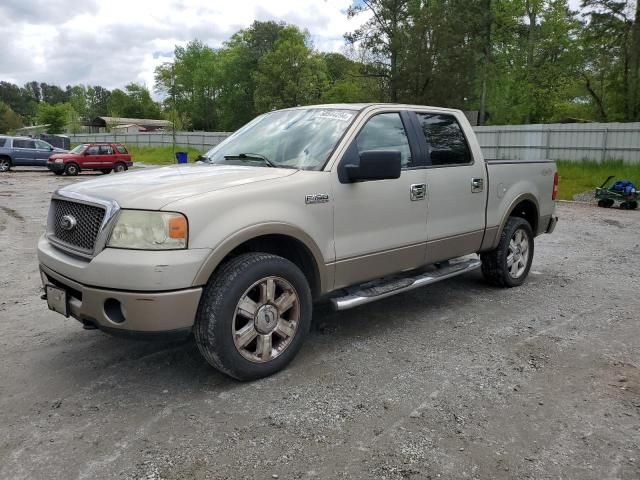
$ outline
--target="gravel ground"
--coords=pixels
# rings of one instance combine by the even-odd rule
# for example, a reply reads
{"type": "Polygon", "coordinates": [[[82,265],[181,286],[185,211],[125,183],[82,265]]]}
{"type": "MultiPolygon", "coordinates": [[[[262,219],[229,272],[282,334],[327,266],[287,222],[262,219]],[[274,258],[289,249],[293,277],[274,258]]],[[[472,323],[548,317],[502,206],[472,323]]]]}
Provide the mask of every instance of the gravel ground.
{"type": "Polygon", "coordinates": [[[559,203],[560,222],[554,234],[537,239],[535,260],[529,280],[523,287],[505,291],[487,286],[477,272],[339,314],[320,304],[314,313],[314,331],[291,366],[276,376],[250,383],[237,383],[216,372],[203,361],[192,343],[157,343],[117,339],[95,331],[84,331],[77,322],[49,312],[41,300],[34,245],[44,228],[49,196],[57,186],[86,179],[90,174],[70,179],[25,169],[0,176],[0,286],[4,294],[0,302],[0,478],[7,479],[222,479],[226,478],[419,479],[636,479],[640,478],[640,211],[604,210],[581,204],[559,203]]]}

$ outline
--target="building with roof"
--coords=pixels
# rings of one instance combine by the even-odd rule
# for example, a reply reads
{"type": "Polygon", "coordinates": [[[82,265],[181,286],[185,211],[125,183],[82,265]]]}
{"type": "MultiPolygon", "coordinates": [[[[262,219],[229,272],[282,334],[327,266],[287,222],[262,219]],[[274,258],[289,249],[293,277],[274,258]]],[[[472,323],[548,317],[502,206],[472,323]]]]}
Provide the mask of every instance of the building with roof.
{"type": "Polygon", "coordinates": [[[121,132],[151,132],[161,130],[166,130],[172,128],[172,124],[169,120],[129,118],[100,116],[93,119],[87,126],[91,133],[97,133],[106,132],[115,129],[121,132]]]}

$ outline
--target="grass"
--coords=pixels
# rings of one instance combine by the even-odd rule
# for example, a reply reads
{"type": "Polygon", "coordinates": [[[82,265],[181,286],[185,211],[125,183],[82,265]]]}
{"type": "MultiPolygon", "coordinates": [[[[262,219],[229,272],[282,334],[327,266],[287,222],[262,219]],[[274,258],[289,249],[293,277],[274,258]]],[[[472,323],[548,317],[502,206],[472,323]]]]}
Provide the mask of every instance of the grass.
{"type": "MultiPolygon", "coordinates": [[[[609,161],[602,163],[590,161],[557,161],[560,178],[558,198],[564,200],[572,200],[575,194],[594,190],[598,186],[610,175],[614,175],[616,179],[628,179],[640,187],[640,164],[626,164],[621,161],[609,161]]],[[[128,147],[133,157],[133,161],[149,164],[164,165],[175,164],[175,153],[171,147],[128,147]]],[[[190,163],[203,152],[193,148],[176,147],[176,151],[187,151],[190,163]]]]}
{"type": "Polygon", "coordinates": [[[175,152],[180,151],[186,151],[188,154],[188,158],[189,162],[194,161],[197,156],[203,153],[199,150],[190,147],[186,148],[177,146],[174,153],[172,147],[141,147],[127,146],[127,147],[131,154],[134,162],[142,162],[146,164],[164,165],[175,164],[175,152]]]}
{"type": "Polygon", "coordinates": [[[574,195],[576,194],[595,190],[595,186],[600,186],[608,176],[614,175],[616,179],[626,179],[631,181],[638,186],[640,186],[640,164],[626,164],[621,161],[608,161],[603,163],[599,163],[591,161],[557,161],[559,176],[559,185],[558,198],[562,200],[572,200],[574,195]]]}

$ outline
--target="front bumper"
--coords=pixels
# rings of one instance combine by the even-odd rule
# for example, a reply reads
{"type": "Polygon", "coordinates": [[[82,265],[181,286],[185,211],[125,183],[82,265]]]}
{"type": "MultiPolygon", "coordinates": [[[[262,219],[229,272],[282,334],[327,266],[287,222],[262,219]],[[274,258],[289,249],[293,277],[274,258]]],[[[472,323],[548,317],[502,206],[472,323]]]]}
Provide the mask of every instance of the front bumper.
{"type": "Polygon", "coordinates": [[[84,285],[61,275],[41,263],[40,268],[43,286],[53,285],[64,289],[67,294],[69,315],[86,325],[95,327],[113,333],[146,335],[189,332],[193,325],[202,291],[201,287],[162,292],[146,292],[128,291],[100,288],[84,285]]]}
{"type": "Polygon", "coordinates": [[[47,168],[51,171],[64,171],[65,165],[64,163],[47,162],[47,168]]]}

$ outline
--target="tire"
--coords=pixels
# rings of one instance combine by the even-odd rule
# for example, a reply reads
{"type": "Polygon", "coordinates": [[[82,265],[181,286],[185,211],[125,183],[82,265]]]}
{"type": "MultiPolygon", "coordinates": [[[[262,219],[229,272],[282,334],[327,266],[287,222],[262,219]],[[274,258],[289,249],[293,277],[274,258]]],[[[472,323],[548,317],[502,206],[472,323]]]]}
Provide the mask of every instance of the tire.
{"type": "Polygon", "coordinates": [[[68,163],[65,167],[64,172],[66,175],[71,176],[77,176],[80,171],[80,169],[78,165],[74,163],[68,163]]]}
{"type": "Polygon", "coordinates": [[[126,165],[124,163],[120,162],[119,162],[115,164],[114,169],[113,169],[115,173],[120,173],[125,171],[128,169],[126,165]]]}
{"type": "Polygon", "coordinates": [[[57,176],[61,176],[64,172],[61,170],[56,170],[52,172],[57,176]]]}
{"type": "Polygon", "coordinates": [[[524,219],[517,217],[510,217],[507,222],[502,232],[499,244],[495,250],[481,254],[482,272],[485,279],[490,283],[497,286],[509,288],[521,285],[525,280],[530,270],[534,254],[534,238],[530,224],[524,219]],[[509,264],[510,258],[515,255],[517,264],[509,264]]]}
{"type": "Polygon", "coordinates": [[[10,158],[5,157],[1,157],[3,158],[0,158],[0,173],[2,173],[10,171],[11,167],[11,162],[10,158]]]}
{"type": "Polygon", "coordinates": [[[312,313],[312,300],[309,285],[304,275],[296,265],[281,257],[264,253],[246,253],[230,259],[212,276],[204,290],[197,313],[194,331],[196,342],[199,350],[208,363],[225,374],[239,380],[250,380],[269,376],[284,368],[297,354],[309,330],[312,313]],[[279,302],[285,304],[282,311],[275,305],[279,302]],[[261,345],[269,346],[267,355],[261,345]]]}
{"type": "Polygon", "coordinates": [[[101,171],[103,174],[107,174],[111,173],[112,169],[101,169],[101,171]]]}
{"type": "Polygon", "coordinates": [[[628,207],[630,210],[634,210],[638,208],[638,202],[636,201],[630,201],[632,202],[628,202],[628,207]]]}

